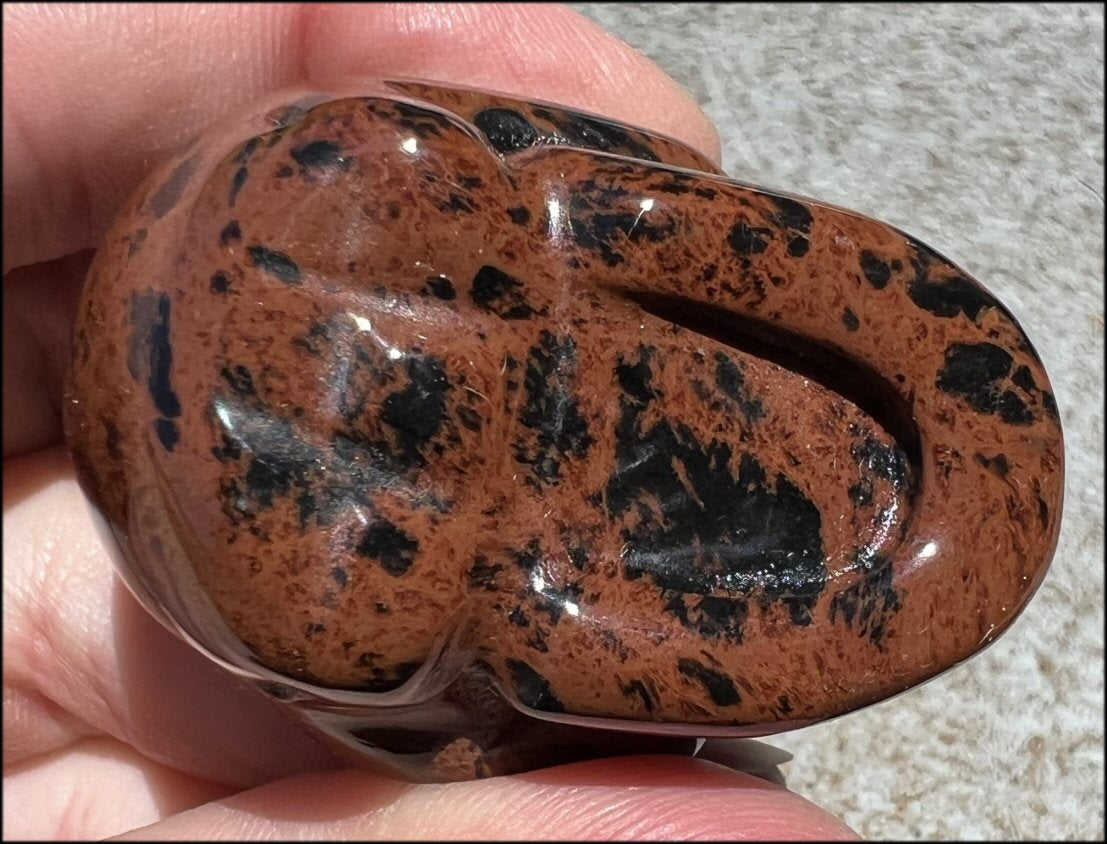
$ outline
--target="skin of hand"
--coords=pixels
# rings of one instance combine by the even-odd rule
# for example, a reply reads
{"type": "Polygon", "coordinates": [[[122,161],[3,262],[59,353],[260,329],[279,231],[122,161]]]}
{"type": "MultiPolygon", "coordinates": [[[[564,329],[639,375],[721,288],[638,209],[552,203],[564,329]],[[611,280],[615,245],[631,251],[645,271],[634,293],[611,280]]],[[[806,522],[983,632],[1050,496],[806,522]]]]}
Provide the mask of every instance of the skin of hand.
{"type": "Polygon", "coordinates": [[[3,829],[5,839],[179,838],[684,839],[827,839],[856,837],[840,821],[781,787],[703,759],[661,756],[600,759],[520,775],[445,785],[414,785],[344,766],[272,702],[207,661],[148,617],[119,582],[63,448],[59,414],[70,327],[88,261],[113,214],[147,170],[221,116],[267,92],[296,84],[324,86],[336,79],[390,73],[490,88],[598,112],[679,138],[718,160],[718,133],[687,95],[644,57],[567,8],[549,5],[149,5],[4,4],[3,17],[4,370],[3,829]]]}

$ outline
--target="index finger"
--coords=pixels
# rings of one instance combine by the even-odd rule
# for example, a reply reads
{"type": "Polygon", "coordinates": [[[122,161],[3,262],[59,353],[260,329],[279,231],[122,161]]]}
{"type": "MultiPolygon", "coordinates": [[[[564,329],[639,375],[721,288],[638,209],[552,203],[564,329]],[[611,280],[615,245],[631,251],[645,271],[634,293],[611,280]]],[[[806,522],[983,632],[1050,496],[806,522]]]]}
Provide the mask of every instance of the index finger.
{"type": "Polygon", "coordinates": [[[148,169],[212,122],[245,102],[285,86],[304,85],[323,87],[340,78],[398,73],[496,89],[594,111],[667,134],[717,159],[720,145],[713,125],[678,85],[633,49],[569,9],[554,5],[415,4],[345,5],[281,4],[131,4],[39,6],[13,3],[4,7],[4,269],[49,260],[97,245],[113,214],[148,169]]]}

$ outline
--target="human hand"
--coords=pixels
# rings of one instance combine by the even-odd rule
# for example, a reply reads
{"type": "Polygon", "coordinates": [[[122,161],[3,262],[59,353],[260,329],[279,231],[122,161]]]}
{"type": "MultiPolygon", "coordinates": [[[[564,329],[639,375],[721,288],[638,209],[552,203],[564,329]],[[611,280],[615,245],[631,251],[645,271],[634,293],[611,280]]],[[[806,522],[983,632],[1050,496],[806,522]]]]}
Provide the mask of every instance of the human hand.
{"type": "Polygon", "coordinates": [[[770,783],[697,758],[646,756],[596,760],[519,775],[446,785],[413,785],[346,767],[274,704],[170,635],[143,611],[116,578],[61,444],[59,411],[70,327],[87,264],[113,214],[148,169],[225,113],[272,90],[302,84],[323,88],[342,77],[391,73],[485,87],[598,112],[676,137],[718,159],[718,135],[694,103],[651,63],[575,14],[561,7],[324,6],[6,6],[4,11],[5,85],[4,95],[4,744],[5,838],[97,838],[132,831],[137,838],[849,838],[850,831],[822,810],[770,783]]]}

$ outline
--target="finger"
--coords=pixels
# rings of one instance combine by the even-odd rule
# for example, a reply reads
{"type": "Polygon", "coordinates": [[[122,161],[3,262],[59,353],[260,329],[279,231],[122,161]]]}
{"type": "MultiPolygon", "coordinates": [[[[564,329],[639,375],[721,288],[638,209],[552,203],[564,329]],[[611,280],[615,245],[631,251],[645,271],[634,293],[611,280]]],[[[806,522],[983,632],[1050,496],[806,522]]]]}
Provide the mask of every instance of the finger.
{"type": "MultiPolygon", "coordinates": [[[[405,5],[347,6],[202,6],[193,4],[74,6],[4,6],[4,268],[39,262],[97,245],[110,217],[149,168],[223,114],[271,90],[298,83],[326,86],[329,80],[390,73],[468,83],[599,112],[676,137],[718,159],[718,133],[693,101],[650,61],[580,16],[560,6],[405,5]]],[[[19,454],[59,441],[62,382],[75,303],[88,255],[6,276],[5,289],[12,297],[4,317],[4,455],[19,454]]]]}
{"type": "Polygon", "coordinates": [[[158,625],[118,582],[65,454],[55,449],[4,462],[4,632],[3,649],[5,766],[56,750],[90,733],[110,735],[156,761],[204,779],[244,787],[294,773],[333,767],[339,761],[270,700],[217,667],[158,625]]]}
{"type": "Polygon", "coordinates": [[[206,782],[154,763],[114,739],[99,737],[87,739],[71,747],[19,765],[5,766],[3,827],[5,840],[96,840],[158,821],[199,805],[227,796],[231,792],[227,787],[206,782]]]}
{"type": "Polygon", "coordinates": [[[309,775],[285,780],[208,804],[120,837],[124,840],[206,839],[277,840],[307,839],[466,840],[850,840],[858,837],[836,818],[794,794],[766,782],[707,762],[677,757],[643,756],[590,761],[528,774],[457,784],[405,786],[394,781],[351,771],[309,775]]]}
{"type": "Polygon", "coordinates": [[[299,83],[320,86],[349,75],[404,74],[479,85],[604,113],[674,136],[718,158],[719,144],[714,128],[690,98],[650,61],[574,12],[560,6],[403,4],[359,6],[295,4],[257,5],[143,4],[34,6],[21,4],[4,7],[4,268],[52,259],[96,245],[115,211],[151,165],[231,109],[274,89],[299,83]]]}

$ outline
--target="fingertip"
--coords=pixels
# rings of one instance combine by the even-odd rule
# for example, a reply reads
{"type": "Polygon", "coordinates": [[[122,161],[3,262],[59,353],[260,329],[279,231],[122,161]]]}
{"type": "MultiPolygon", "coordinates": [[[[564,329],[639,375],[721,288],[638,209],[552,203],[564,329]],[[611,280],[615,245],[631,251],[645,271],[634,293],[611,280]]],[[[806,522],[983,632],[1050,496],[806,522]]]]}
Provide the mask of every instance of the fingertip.
{"type": "Polygon", "coordinates": [[[554,817],[562,817],[560,837],[576,839],[632,840],[858,840],[857,834],[832,814],[779,785],[717,763],[690,757],[641,755],[594,760],[518,775],[516,781],[562,789],[564,804],[546,807],[549,818],[541,821],[543,829],[554,823],[554,817]]]}
{"type": "Polygon", "coordinates": [[[587,18],[560,4],[381,4],[369,10],[356,4],[332,4],[314,9],[305,32],[305,71],[310,83],[324,85],[339,78],[393,74],[484,88],[526,99],[543,100],[591,112],[667,135],[701,152],[718,164],[722,148],[717,129],[691,96],[652,61],[587,18]]]}
{"type": "Polygon", "coordinates": [[[218,7],[203,4],[34,7],[5,7],[4,271],[96,246],[111,217],[150,166],[219,118],[270,92],[303,83],[325,88],[332,79],[390,74],[487,88],[531,100],[543,100],[606,116],[674,138],[718,161],[721,147],[716,129],[691,97],[653,63],[591,21],[563,6],[539,4],[394,4],[364,5],[230,4],[218,7]]]}
{"type": "Polygon", "coordinates": [[[442,785],[406,785],[389,778],[353,771],[316,773],[277,782],[192,811],[134,833],[142,839],[219,837],[285,839],[322,837],[350,839],[449,840],[857,840],[856,833],[828,813],[782,788],[709,762],[675,756],[636,756],[594,760],[518,775],[442,785]]]}

